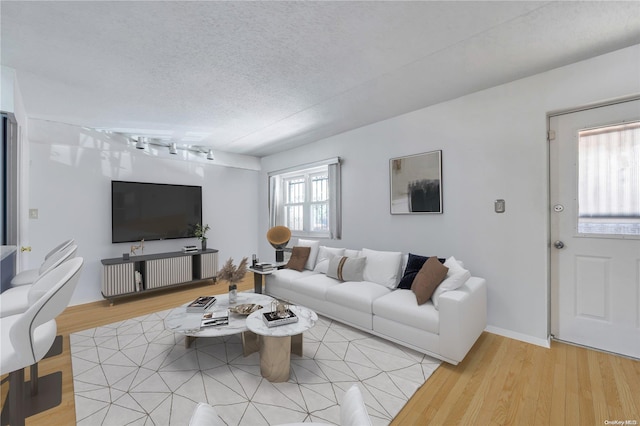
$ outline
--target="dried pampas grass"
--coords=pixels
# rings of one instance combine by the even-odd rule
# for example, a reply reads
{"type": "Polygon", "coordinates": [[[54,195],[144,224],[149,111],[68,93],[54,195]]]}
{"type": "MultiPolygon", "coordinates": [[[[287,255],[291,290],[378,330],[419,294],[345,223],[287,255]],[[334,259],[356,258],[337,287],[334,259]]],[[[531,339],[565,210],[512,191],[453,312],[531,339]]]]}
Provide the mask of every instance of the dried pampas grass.
{"type": "Polygon", "coordinates": [[[236,283],[242,280],[247,272],[248,258],[245,256],[237,267],[233,264],[233,259],[229,258],[219,272],[218,271],[217,279],[225,280],[231,283],[236,283]]]}

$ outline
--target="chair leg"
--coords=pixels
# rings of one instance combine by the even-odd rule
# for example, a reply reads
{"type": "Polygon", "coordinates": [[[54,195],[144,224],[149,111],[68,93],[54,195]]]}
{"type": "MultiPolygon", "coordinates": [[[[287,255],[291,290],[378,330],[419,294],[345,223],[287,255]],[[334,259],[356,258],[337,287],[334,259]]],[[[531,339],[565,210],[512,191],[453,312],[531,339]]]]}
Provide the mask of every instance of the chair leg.
{"type": "Polygon", "coordinates": [[[30,388],[31,396],[34,396],[38,394],[38,363],[36,362],[30,366],[30,388]]]}
{"type": "Polygon", "coordinates": [[[9,393],[8,397],[9,401],[10,426],[25,426],[25,410],[23,398],[24,369],[20,369],[9,374],[9,393]]]}

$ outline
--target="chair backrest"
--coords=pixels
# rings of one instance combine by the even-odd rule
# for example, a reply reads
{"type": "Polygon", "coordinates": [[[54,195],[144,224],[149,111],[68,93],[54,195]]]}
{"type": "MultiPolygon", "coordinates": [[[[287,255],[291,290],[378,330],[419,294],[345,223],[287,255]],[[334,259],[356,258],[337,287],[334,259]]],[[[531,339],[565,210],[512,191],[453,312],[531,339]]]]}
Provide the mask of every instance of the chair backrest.
{"type": "Polygon", "coordinates": [[[68,305],[78,282],[84,258],[78,257],[63,263],[46,275],[46,280],[52,280],[54,283],[43,296],[33,302],[29,307],[15,322],[10,331],[10,338],[15,350],[23,356],[29,358],[28,366],[38,361],[43,354],[36,353],[34,344],[36,329],[41,325],[57,317],[68,305]]]}
{"type": "Polygon", "coordinates": [[[77,245],[72,244],[67,247],[53,254],[47,259],[42,263],[38,271],[39,276],[49,271],[62,263],[67,260],[74,257],[76,253],[77,249],[77,245]]]}
{"type": "Polygon", "coordinates": [[[45,255],[44,260],[46,260],[54,254],[68,247],[69,246],[74,243],[74,239],[70,239],[61,243],[52,249],[45,255]]]}

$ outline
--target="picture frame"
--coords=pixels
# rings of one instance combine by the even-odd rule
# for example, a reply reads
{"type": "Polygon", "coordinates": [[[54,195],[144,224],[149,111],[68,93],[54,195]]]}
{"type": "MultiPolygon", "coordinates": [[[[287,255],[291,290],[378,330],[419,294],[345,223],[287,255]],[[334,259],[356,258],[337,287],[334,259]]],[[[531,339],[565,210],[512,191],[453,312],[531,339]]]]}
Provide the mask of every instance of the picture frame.
{"type": "Polygon", "coordinates": [[[428,152],[390,159],[389,163],[390,185],[390,214],[443,214],[442,175],[442,150],[428,152]]]}

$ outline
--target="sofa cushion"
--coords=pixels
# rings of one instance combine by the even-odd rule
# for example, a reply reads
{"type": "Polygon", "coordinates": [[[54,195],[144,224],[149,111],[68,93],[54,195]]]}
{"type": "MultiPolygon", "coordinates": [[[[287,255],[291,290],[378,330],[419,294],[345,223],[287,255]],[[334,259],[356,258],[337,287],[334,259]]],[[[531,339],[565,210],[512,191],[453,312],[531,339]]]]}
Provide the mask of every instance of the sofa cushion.
{"type": "Polygon", "coordinates": [[[313,271],[304,270],[300,272],[292,269],[281,269],[277,270],[274,270],[272,274],[266,276],[266,282],[272,282],[277,281],[278,286],[289,289],[291,288],[293,282],[299,279],[318,274],[313,271]]]}
{"type": "Polygon", "coordinates": [[[313,240],[298,239],[298,242],[297,246],[310,247],[310,251],[309,256],[305,264],[304,269],[313,270],[315,267],[319,250],[319,241],[313,240]]]}
{"type": "Polygon", "coordinates": [[[323,274],[316,274],[312,275],[306,276],[297,280],[293,280],[291,284],[291,291],[313,297],[320,300],[325,300],[328,289],[337,286],[341,286],[340,282],[323,274]]]}
{"type": "Polygon", "coordinates": [[[301,271],[305,269],[305,265],[309,256],[311,249],[310,247],[294,246],[292,250],[291,256],[286,266],[289,269],[293,269],[297,271],[301,271]]]}
{"type": "Polygon", "coordinates": [[[362,257],[362,253],[360,250],[346,249],[345,248],[343,255],[348,257],[351,258],[355,258],[362,257]]]}
{"type": "Polygon", "coordinates": [[[449,270],[444,280],[436,289],[432,296],[433,303],[436,309],[439,309],[439,300],[441,295],[446,292],[458,289],[471,277],[471,273],[462,267],[461,263],[452,256],[445,261],[444,265],[449,268],[449,270]]]}
{"type": "Polygon", "coordinates": [[[326,300],[345,307],[347,309],[353,309],[361,312],[372,313],[372,304],[374,300],[391,292],[389,288],[376,283],[365,281],[360,282],[347,282],[328,288],[326,294],[326,300]]]}
{"type": "Polygon", "coordinates": [[[359,258],[350,258],[345,256],[339,257],[334,256],[329,262],[328,270],[326,276],[337,279],[340,281],[363,281],[363,272],[366,262],[366,258],[363,257],[359,258]]]}
{"type": "MultiPolygon", "coordinates": [[[[410,289],[412,284],[415,277],[429,257],[425,256],[417,255],[409,253],[405,268],[404,269],[404,273],[397,287],[403,289],[410,289]]],[[[437,258],[442,264],[447,260],[443,258],[437,258]]]]}
{"type": "Polygon", "coordinates": [[[324,273],[326,274],[329,262],[330,259],[334,256],[344,256],[345,248],[333,248],[324,246],[320,246],[316,263],[314,270],[317,272],[324,273]]]}
{"type": "Polygon", "coordinates": [[[424,264],[416,276],[412,284],[411,289],[415,294],[419,305],[426,303],[430,299],[436,288],[444,279],[448,273],[448,268],[441,264],[436,257],[430,257],[424,264]]]}
{"type": "Polygon", "coordinates": [[[363,274],[364,280],[380,284],[392,289],[397,285],[398,277],[400,271],[402,256],[401,252],[378,251],[364,248],[362,251],[362,256],[367,258],[367,260],[363,274]]]}
{"type": "Polygon", "coordinates": [[[411,290],[397,289],[388,294],[377,299],[373,302],[373,314],[380,317],[429,332],[439,335],[439,314],[431,301],[421,305],[418,305],[415,295],[411,290]]]}

